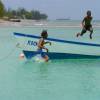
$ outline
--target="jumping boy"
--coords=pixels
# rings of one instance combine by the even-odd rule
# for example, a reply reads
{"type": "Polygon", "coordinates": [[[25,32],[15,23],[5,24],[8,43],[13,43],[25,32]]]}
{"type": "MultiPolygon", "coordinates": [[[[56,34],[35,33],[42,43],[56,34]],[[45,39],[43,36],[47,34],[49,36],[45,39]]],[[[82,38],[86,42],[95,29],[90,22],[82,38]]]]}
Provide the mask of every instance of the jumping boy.
{"type": "Polygon", "coordinates": [[[40,56],[43,57],[46,62],[50,59],[49,58],[46,54],[44,51],[43,53],[43,49],[47,50],[45,51],[48,52],[48,50],[44,45],[48,43],[51,45],[51,42],[45,42],[45,38],[46,40],[48,36],[48,34],[46,30],[43,30],[41,34],[41,37],[38,43],[38,53],[42,55],[40,56]]]}
{"type": "Polygon", "coordinates": [[[84,18],[82,22],[82,26],[83,28],[81,32],[82,33],[77,33],[76,37],[77,35],[77,37],[80,36],[84,36],[82,35],[88,31],[90,32],[90,33],[89,37],[90,35],[90,39],[92,39],[93,28],[92,27],[91,23],[92,19],[93,19],[91,15],[91,11],[89,9],[87,12],[87,16],[85,17],[84,18]]]}

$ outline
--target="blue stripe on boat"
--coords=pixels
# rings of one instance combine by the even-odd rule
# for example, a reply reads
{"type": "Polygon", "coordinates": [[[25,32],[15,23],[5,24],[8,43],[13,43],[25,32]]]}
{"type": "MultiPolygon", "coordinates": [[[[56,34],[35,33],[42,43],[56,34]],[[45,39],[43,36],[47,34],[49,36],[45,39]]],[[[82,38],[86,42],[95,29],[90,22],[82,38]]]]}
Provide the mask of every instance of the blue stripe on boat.
{"type": "MultiPolygon", "coordinates": [[[[83,59],[88,58],[92,59],[96,58],[100,58],[100,56],[89,55],[77,54],[65,53],[61,53],[49,52],[50,53],[46,53],[49,57],[51,59],[83,59]]],[[[38,54],[36,51],[29,51],[23,50],[23,52],[26,58],[29,59],[30,59],[38,54]]]]}
{"type": "MultiPolygon", "coordinates": [[[[47,38],[46,40],[58,42],[67,43],[73,44],[82,45],[93,46],[100,47],[100,44],[87,43],[79,42],[71,41],[58,39],[51,38],[47,38]]],[[[31,38],[35,38],[39,39],[40,37],[41,36],[37,36],[26,34],[18,33],[14,32],[14,35],[19,36],[27,37],[31,38]]]]}

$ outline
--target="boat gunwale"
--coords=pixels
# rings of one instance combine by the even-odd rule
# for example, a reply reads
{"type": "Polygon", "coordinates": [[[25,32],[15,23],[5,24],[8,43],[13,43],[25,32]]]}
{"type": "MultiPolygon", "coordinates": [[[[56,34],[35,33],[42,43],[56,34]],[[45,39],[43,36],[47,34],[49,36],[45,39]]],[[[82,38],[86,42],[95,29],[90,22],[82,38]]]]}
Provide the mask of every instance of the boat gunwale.
{"type": "MultiPolygon", "coordinates": [[[[79,42],[66,40],[59,39],[51,38],[47,38],[46,40],[57,42],[66,43],[73,44],[82,45],[91,46],[100,47],[100,44],[89,43],[79,42]]],[[[38,39],[42,37],[38,36],[27,34],[20,33],[14,32],[13,34],[17,36],[20,36],[32,38],[37,38],[38,39]]]]}

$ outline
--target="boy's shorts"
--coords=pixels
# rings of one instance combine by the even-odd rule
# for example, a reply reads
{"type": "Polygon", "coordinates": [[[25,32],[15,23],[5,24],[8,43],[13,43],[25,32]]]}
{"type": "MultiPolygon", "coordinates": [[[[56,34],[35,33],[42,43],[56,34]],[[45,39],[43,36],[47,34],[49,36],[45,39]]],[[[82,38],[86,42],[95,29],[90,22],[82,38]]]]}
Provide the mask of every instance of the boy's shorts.
{"type": "Polygon", "coordinates": [[[37,54],[41,54],[42,57],[45,57],[46,55],[45,51],[44,53],[42,49],[38,49],[37,52],[37,54]]]}
{"type": "Polygon", "coordinates": [[[84,28],[82,30],[81,34],[82,36],[85,32],[86,34],[86,31],[94,32],[93,31],[92,25],[86,25],[88,26],[84,26],[84,28]]]}

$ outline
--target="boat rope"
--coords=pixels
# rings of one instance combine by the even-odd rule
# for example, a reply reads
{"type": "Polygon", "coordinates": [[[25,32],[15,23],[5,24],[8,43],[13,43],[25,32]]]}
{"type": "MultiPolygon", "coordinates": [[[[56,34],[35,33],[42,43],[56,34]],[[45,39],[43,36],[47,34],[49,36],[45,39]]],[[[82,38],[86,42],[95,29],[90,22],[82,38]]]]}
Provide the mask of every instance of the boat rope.
{"type": "Polygon", "coordinates": [[[0,62],[6,60],[7,59],[15,52],[16,48],[15,46],[8,54],[1,58],[0,57],[0,62]]]}
{"type": "MultiPolygon", "coordinates": [[[[9,59],[9,58],[15,51],[17,46],[14,46],[12,50],[6,55],[4,57],[0,58],[0,62],[5,61],[3,60],[9,59]]],[[[11,38],[12,40],[12,41],[16,38],[11,38]]]]}

